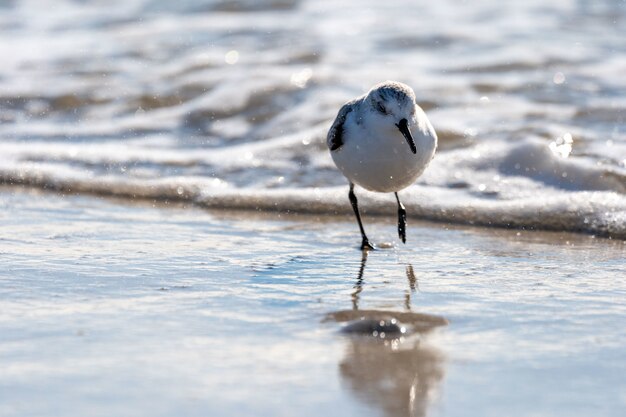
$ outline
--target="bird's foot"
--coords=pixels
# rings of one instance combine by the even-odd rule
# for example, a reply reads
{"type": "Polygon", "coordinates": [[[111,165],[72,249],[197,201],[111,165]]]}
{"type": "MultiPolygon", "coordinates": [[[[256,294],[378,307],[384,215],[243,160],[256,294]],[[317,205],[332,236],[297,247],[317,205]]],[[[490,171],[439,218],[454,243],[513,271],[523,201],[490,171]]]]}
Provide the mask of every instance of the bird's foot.
{"type": "Polygon", "coordinates": [[[374,250],[376,249],[374,245],[370,243],[368,239],[367,238],[363,238],[361,246],[361,250],[363,251],[374,250]]]}
{"type": "Polygon", "coordinates": [[[398,210],[398,233],[399,237],[404,244],[406,243],[406,211],[402,208],[398,210]]]}

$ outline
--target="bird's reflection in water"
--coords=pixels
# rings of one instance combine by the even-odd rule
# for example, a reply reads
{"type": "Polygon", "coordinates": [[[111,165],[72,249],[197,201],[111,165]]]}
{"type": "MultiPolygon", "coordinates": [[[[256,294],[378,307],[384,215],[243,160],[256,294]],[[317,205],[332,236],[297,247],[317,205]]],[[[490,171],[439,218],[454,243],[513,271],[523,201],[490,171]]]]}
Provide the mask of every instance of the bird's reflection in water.
{"type": "Polygon", "coordinates": [[[346,336],[346,354],[339,366],[341,376],[345,384],[358,399],[373,407],[382,409],[385,416],[426,416],[431,401],[444,375],[444,365],[443,356],[436,348],[425,343],[425,335],[433,329],[447,324],[445,318],[428,314],[411,312],[411,297],[418,287],[417,281],[412,265],[406,265],[406,272],[409,288],[405,294],[405,312],[400,312],[381,310],[359,310],[359,299],[363,289],[363,278],[368,254],[364,252],[352,297],[352,309],[329,313],[326,319],[345,324],[342,331],[346,336]]]}
{"type": "Polygon", "coordinates": [[[362,257],[358,274],[356,282],[354,286],[354,290],[351,295],[352,299],[352,306],[353,310],[358,310],[358,306],[360,295],[363,289],[363,277],[369,251],[362,251],[362,257]]]}
{"type": "Polygon", "coordinates": [[[417,279],[414,272],[413,266],[409,263],[406,267],[406,274],[409,285],[409,289],[405,293],[405,306],[406,310],[411,310],[411,294],[414,294],[419,288],[417,279]]]}
{"type": "Polygon", "coordinates": [[[340,364],[340,372],[342,380],[359,399],[373,407],[382,409],[385,416],[426,416],[431,398],[433,397],[444,374],[441,354],[436,349],[421,346],[419,341],[412,341],[407,347],[407,342],[377,340],[351,337],[348,341],[345,358],[340,364]]]}
{"type": "MultiPolygon", "coordinates": [[[[368,257],[368,251],[363,251],[356,282],[354,286],[354,290],[351,295],[352,301],[352,306],[353,310],[359,310],[359,305],[360,295],[363,290],[364,279],[363,278],[368,257]]],[[[419,284],[412,265],[413,264],[408,263],[405,268],[406,277],[409,285],[409,289],[405,291],[405,309],[409,311],[411,310],[411,296],[419,290],[419,284]]]]}

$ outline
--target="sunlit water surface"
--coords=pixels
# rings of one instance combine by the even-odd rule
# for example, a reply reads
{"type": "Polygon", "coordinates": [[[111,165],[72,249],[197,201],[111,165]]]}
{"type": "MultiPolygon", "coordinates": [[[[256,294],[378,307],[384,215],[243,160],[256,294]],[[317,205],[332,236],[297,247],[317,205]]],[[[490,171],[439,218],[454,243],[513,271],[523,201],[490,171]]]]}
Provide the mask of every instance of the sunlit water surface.
{"type": "MultiPolygon", "coordinates": [[[[107,200],[7,192],[0,194],[0,255],[3,267],[0,271],[0,415],[5,416],[264,416],[268,415],[393,416],[502,416],[558,415],[579,416],[621,416],[626,405],[626,359],[624,243],[582,235],[453,228],[412,222],[407,245],[373,252],[363,262],[353,219],[261,216],[248,213],[205,212],[194,208],[124,204],[107,200]],[[415,324],[415,331],[399,339],[340,332],[353,311],[394,311],[401,323],[415,324]]],[[[376,244],[394,240],[394,224],[369,221],[368,226],[376,244]]]]}

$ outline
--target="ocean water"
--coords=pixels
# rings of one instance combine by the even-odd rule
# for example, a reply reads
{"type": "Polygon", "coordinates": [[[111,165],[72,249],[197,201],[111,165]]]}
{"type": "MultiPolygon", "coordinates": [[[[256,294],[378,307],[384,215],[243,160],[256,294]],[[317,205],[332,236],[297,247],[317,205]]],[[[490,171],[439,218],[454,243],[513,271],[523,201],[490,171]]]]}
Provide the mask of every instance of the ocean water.
{"type": "Polygon", "coordinates": [[[622,416],[626,407],[625,301],[626,214],[626,2],[621,0],[430,1],[196,0],[6,0],[0,4],[0,416],[425,416],[622,416]],[[363,257],[347,197],[347,183],[334,166],[325,145],[325,135],[341,104],[387,78],[410,84],[439,135],[439,150],[422,178],[400,194],[410,214],[407,245],[396,243],[394,197],[357,190],[370,238],[384,248],[363,257]]]}
{"type": "MultiPolygon", "coordinates": [[[[402,194],[410,216],[452,223],[582,232],[622,239],[626,237],[626,2],[621,0],[529,0],[522,2],[476,1],[300,1],[296,0],[228,1],[190,0],[56,1],[28,0],[0,3],[0,181],[7,185],[30,185],[62,192],[182,201],[204,207],[255,209],[326,214],[349,213],[346,182],[333,165],[325,145],[325,135],[340,105],[387,78],[404,82],[413,87],[439,136],[438,153],[423,176],[402,194]]],[[[363,209],[372,215],[393,212],[393,198],[360,191],[363,209]]]]}

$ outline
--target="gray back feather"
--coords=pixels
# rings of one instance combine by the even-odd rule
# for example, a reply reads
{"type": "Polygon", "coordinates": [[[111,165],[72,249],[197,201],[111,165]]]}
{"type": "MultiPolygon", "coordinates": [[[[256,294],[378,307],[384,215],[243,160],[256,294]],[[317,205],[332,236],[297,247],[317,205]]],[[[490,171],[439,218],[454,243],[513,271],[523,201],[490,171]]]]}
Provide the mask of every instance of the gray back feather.
{"type": "Polygon", "coordinates": [[[344,125],[346,118],[349,113],[354,110],[356,102],[363,99],[359,98],[348,102],[341,107],[327,135],[327,145],[331,151],[338,150],[344,143],[343,139],[344,125]]]}

